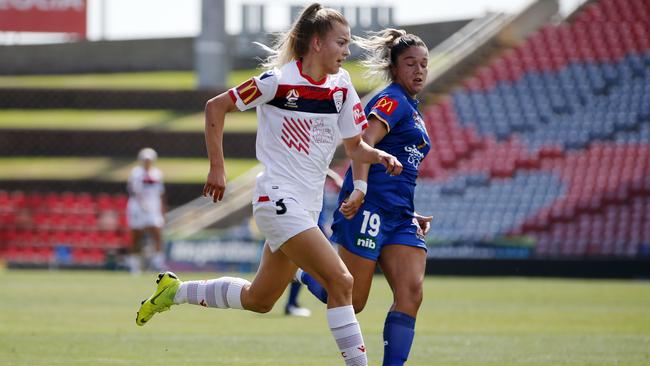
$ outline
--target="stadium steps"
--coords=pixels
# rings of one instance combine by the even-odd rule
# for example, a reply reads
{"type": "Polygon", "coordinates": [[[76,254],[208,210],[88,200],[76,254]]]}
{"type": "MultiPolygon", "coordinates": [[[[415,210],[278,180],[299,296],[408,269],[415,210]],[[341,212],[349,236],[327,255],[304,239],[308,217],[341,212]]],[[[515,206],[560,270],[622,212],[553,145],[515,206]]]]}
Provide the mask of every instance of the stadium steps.
{"type": "MultiPolygon", "coordinates": [[[[122,157],[132,159],[144,145],[155,149],[160,156],[171,157],[206,157],[204,132],[157,131],[144,129],[115,131],[69,130],[31,130],[0,129],[0,156],[110,156],[116,158],[122,157]]],[[[225,132],[223,142],[224,154],[230,158],[255,158],[254,146],[256,137],[254,132],[225,132]]]]}
{"type": "Polygon", "coordinates": [[[222,90],[176,90],[166,91],[162,90],[102,89],[81,89],[59,88],[50,89],[42,88],[0,88],[0,108],[5,109],[75,109],[79,110],[90,109],[169,109],[181,111],[203,111],[207,100],[224,91],[222,90]]]}
{"type": "Polygon", "coordinates": [[[210,197],[199,197],[167,213],[166,217],[165,236],[172,238],[184,238],[196,233],[205,228],[212,227],[222,227],[238,223],[245,217],[250,216],[250,205],[252,197],[252,192],[255,186],[255,178],[264,168],[260,164],[230,182],[227,186],[223,200],[215,204],[210,197]]]}

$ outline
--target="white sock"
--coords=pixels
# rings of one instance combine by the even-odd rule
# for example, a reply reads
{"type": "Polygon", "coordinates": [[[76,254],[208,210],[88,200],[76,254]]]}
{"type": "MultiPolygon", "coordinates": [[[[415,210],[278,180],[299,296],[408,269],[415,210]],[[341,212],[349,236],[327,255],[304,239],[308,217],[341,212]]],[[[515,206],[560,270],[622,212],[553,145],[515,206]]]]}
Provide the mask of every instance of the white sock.
{"type": "Polygon", "coordinates": [[[304,271],[300,268],[299,267],[294,275],[294,276],[293,280],[298,282],[304,284],[302,281],[302,275],[304,271]]]}
{"type": "Polygon", "coordinates": [[[336,342],[347,366],[367,366],[368,364],[365,345],[362,338],[361,330],[356,318],[352,304],[351,305],[327,309],[327,321],[336,342]]]}
{"type": "Polygon", "coordinates": [[[182,283],[179,287],[174,298],[174,304],[188,303],[207,307],[224,308],[243,309],[241,302],[241,293],[244,286],[251,283],[245,279],[229,277],[222,277],[217,279],[197,281],[187,281],[182,283]]]}
{"type": "Polygon", "coordinates": [[[125,261],[130,273],[133,275],[139,275],[141,272],[141,259],[139,255],[135,254],[129,254],[125,259],[125,261]]]}
{"type": "Polygon", "coordinates": [[[166,269],[165,262],[165,256],[163,252],[156,252],[153,256],[151,261],[151,265],[155,271],[163,271],[166,269]]]}

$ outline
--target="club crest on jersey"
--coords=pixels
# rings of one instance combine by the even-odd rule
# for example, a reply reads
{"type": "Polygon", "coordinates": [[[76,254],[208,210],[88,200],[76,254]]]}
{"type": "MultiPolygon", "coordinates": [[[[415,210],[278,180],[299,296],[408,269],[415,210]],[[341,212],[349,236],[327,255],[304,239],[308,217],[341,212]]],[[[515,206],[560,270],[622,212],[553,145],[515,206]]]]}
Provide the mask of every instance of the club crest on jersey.
{"type": "Polygon", "coordinates": [[[297,90],[295,89],[291,89],[286,93],[286,98],[287,102],[285,104],[286,107],[293,108],[297,108],[297,102],[300,96],[297,90]]]}
{"type": "Polygon", "coordinates": [[[353,110],[353,116],[355,124],[360,124],[366,121],[366,117],[362,107],[360,103],[358,103],[354,105],[353,110]]]}
{"type": "Polygon", "coordinates": [[[247,105],[262,95],[262,94],[257,85],[255,79],[252,78],[247,81],[239,85],[236,89],[237,93],[241,99],[244,104],[247,105]]]}
{"type": "Polygon", "coordinates": [[[415,112],[413,114],[414,126],[419,129],[426,135],[427,135],[425,124],[419,113],[415,112]]]}
{"type": "Polygon", "coordinates": [[[337,113],[341,111],[343,102],[344,95],[343,91],[339,90],[333,93],[333,98],[335,106],[337,113]]]}
{"type": "Polygon", "coordinates": [[[382,112],[387,115],[392,115],[392,114],[397,108],[399,103],[394,99],[384,96],[377,101],[372,109],[376,109],[382,112]]]}
{"type": "Polygon", "coordinates": [[[300,152],[303,152],[309,156],[309,149],[311,140],[310,135],[311,126],[313,122],[311,120],[295,118],[284,117],[281,139],[289,149],[293,148],[300,152]]]}

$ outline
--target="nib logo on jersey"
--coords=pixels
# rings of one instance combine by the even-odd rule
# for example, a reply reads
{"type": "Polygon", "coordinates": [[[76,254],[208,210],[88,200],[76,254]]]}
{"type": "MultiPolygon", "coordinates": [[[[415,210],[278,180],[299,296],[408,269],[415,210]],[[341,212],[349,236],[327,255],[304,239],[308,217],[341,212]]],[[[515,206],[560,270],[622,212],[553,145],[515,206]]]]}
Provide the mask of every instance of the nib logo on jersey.
{"type": "Polygon", "coordinates": [[[364,249],[374,250],[376,248],[376,244],[374,240],[375,239],[373,239],[369,237],[357,237],[356,246],[361,248],[364,249]]]}

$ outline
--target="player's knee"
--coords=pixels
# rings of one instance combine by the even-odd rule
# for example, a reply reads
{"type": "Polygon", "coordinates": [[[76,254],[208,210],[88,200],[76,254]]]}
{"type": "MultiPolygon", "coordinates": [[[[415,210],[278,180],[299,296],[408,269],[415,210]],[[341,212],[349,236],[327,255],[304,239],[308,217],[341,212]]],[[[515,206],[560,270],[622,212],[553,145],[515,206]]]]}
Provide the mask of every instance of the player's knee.
{"type": "Polygon", "coordinates": [[[327,291],[330,296],[336,295],[340,295],[344,294],[346,295],[351,294],[354,282],[354,278],[348,271],[344,271],[332,277],[327,280],[327,284],[325,284],[327,291]]]}
{"type": "Polygon", "coordinates": [[[410,292],[410,296],[412,304],[417,308],[419,309],[423,299],[423,291],[421,286],[415,288],[410,292]]]}
{"type": "Polygon", "coordinates": [[[247,310],[252,311],[258,313],[267,313],[271,311],[273,309],[274,303],[273,303],[266,301],[262,301],[258,302],[254,302],[247,304],[247,310]]]}
{"type": "Polygon", "coordinates": [[[353,287],[354,283],[354,279],[352,275],[347,271],[346,271],[340,276],[339,281],[341,288],[347,292],[352,292],[353,287]]]}
{"type": "Polygon", "coordinates": [[[273,307],[273,305],[269,304],[262,304],[257,310],[258,313],[267,313],[271,311],[273,307]]]}
{"type": "Polygon", "coordinates": [[[246,310],[258,313],[267,313],[271,311],[277,299],[272,299],[267,296],[261,296],[260,294],[256,294],[249,291],[245,291],[247,292],[242,296],[242,304],[246,310]]]}
{"type": "Polygon", "coordinates": [[[406,285],[395,293],[396,301],[398,304],[402,304],[415,309],[415,310],[419,309],[423,299],[423,292],[422,283],[418,281],[418,282],[406,285]]]}

